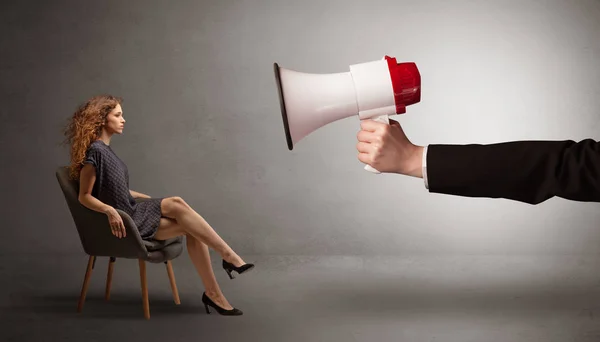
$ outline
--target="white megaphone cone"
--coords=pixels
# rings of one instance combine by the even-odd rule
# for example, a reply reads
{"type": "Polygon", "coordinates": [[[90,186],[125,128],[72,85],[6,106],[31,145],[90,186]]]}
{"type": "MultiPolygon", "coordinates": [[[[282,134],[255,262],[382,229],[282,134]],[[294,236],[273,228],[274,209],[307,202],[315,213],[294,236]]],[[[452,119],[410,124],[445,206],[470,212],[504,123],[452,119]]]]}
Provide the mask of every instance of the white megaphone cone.
{"type": "MultiPolygon", "coordinates": [[[[358,114],[360,120],[370,119],[389,124],[389,115],[406,113],[406,106],[420,102],[421,86],[420,74],[415,63],[397,63],[395,58],[385,56],[382,60],[352,65],[349,72],[328,74],[318,74],[304,73],[282,68],[274,62],[274,69],[278,90],[281,110],[288,147],[291,151],[296,143],[317,129],[335,121],[358,114]]],[[[375,173],[380,172],[366,164],[365,169],[375,173]]]]}

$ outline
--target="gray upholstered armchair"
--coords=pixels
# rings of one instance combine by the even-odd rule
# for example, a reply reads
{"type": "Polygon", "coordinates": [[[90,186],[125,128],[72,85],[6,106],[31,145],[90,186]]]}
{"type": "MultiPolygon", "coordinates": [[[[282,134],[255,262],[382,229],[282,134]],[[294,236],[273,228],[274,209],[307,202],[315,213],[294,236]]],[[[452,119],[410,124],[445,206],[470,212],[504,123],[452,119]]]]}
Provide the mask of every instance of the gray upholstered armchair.
{"type": "MultiPolygon", "coordinates": [[[[106,215],[89,209],[78,202],[79,183],[69,179],[67,167],[59,167],[55,173],[65,198],[76,227],[84,252],[89,255],[87,267],[78,305],[78,312],[82,311],[90,278],[97,257],[110,257],[107,276],[105,298],[109,300],[114,263],[117,258],[138,259],[140,274],[144,314],[146,319],[150,318],[148,291],[146,275],[146,261],[153,263],[165,263],[169,277],[175,303],[180,304],[179,297],[171,262],[183,252],[183,236],[163,241],[155,240],[150,241],[142,240],[136,227],[131,217],[123,211],[117,209],[123,220],[126,230],[126,237],[119,239],[112,234],[106,215]]],[[[141,201],[145,199],[137,199],[141,201]]]]}

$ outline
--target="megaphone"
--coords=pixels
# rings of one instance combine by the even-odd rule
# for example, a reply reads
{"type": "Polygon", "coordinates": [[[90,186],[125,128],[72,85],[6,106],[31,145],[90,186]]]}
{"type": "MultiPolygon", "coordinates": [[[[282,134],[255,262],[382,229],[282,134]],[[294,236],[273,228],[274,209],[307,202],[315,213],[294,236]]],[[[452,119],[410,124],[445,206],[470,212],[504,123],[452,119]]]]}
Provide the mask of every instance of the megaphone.
{"type": "MultiPolygon", "coordinates": [[[[390,115],[405,113],[407,106],[420,102],[421,90],[421,77],[416,64],[411,62],[398,63],[394,57],[385,56],[380,60],[350,65],[349,72],[322,74],[305,73],[283,68],[274,62],[274,70],[278,91],[281,111],[288,149],[292,150],[299,141],[317,129],[335,121],[355,115],[361,120],[370,119],[388,124],[390,115]]],[[[381,173],[369,165],[365,165],[365,169],[374,173],[381,173]]]]}

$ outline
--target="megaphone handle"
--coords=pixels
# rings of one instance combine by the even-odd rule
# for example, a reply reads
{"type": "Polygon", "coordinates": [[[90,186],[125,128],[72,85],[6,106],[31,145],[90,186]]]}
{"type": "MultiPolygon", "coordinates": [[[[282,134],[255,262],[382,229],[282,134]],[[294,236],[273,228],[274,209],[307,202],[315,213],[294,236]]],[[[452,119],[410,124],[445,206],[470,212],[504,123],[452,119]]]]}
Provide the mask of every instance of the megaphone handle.
{"type": "MultiPolygon", "coordinates": [[[[375,117],[371,118],[371,120],[387,124],[389,125],[389,115],[382,115],[375,117]]],[[[371,166],[367,164],[364,168],[366,170],[376,174],[379,174],[382,173],[371,166]]]]}

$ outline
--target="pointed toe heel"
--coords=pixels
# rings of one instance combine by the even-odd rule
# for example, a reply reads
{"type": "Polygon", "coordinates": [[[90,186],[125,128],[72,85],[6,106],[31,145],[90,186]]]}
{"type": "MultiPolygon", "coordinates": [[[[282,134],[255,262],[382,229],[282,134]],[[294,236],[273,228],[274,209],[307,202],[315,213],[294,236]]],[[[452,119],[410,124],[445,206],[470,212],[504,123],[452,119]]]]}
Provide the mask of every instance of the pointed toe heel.
{"type": "Polygon", "coordinates": [[[238,316],[243,314],[243,313],[240,309],[235,308],[228,310],[225,309],[221,307],[215,303],[207,296],[205,292],[204,292],[202,297],[202,301],[205,307],[207,314],[210,314],[210,310],[209,307],[211,307],[215,309],[220,315],[231,316],[238,316]]]}
{"type": "Polygon", "coordinates": [[[235,275],[231,272],[233,271],[238,272],[236,273],[241,274],[250,270],[254,268],[255,265],[250,263],[245,264],[239,267],[237,267],[231,263],[228,262],[224,260],[222,262],[222,266],[223,268],[227,273],[230,279],[235,279],[235,275]]]}

